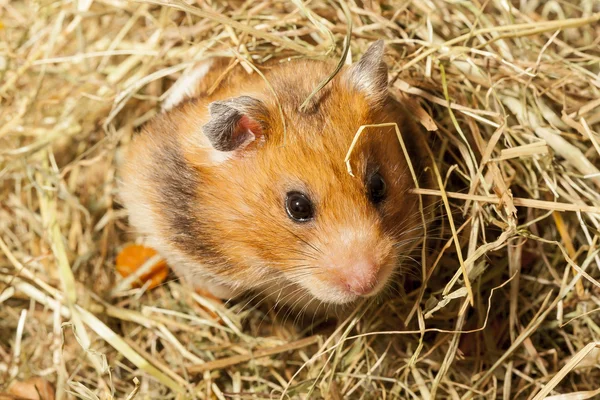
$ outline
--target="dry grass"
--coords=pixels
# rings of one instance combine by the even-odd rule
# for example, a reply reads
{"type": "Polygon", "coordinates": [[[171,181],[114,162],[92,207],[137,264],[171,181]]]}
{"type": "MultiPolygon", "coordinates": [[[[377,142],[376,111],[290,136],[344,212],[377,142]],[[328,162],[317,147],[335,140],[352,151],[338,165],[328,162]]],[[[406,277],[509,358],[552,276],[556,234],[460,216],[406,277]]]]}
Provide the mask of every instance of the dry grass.
{"type": "Polygon", "coordinates": [[[57,399],[163,398],[236,399],[288,398],[413,399],[584,399],[599,395],[600,297],[598,242],[600,218],[600,3],[595,0],[499,0],[347,1],[352,21],[350,52],[356,57],[373,39],[384,38],[388,44],[393,95],[410,97],[413,111],[426,128],[437,169],[438,191],[420,192],[441,198],[440,220],[426,237],[423,267],[416,267],[418,281],[404,297],[394,296],[370,309],[362,307],[338,326],[304,331],[262,309],[243,309],[241,304],[224,307],[191,292],[175,280],[150,291],[118,290],[113,258],[123,244],[136,240],[116,199],[116,167],[133,132],[156,113],[167,88],[195,61],[216,54],[230,54],[230,48],[256,64],[273,57],[340,57],[349,24],[338,2],[236,1],[100,0],[58,1],[0,0],[0,393],[14,381],[38,375],[55,384],[57,399]]]}

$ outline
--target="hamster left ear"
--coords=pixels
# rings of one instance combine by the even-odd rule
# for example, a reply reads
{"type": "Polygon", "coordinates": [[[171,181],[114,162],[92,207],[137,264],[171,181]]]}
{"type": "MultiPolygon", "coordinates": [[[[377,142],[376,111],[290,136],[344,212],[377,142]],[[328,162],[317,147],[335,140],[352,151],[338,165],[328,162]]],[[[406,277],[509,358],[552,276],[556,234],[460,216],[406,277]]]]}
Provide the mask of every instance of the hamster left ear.
{"type": "Polygon", "coordinates": [[[383,60],[385,49],[384,41],[380,39],[370,45],[359,61],[351,66],[347,73],[347,78],[350,85],[355,89],[363,93],[369,99],[376,102],[383,100],[387,96],[388,74],[388,70],[386,65],[383,60]]]}
{"type": "Polygon", "coordinates": [[[221,101],[216,101],[209,104],[209,108],[210,118],[209,122],[202,126],[202,130],[214,149],[224,152],[230,152],[242,149],[252,142],[261,137],[265,128],[265,124],[267,109],[263,102],[250,96],[241,96],[221,101]]]}

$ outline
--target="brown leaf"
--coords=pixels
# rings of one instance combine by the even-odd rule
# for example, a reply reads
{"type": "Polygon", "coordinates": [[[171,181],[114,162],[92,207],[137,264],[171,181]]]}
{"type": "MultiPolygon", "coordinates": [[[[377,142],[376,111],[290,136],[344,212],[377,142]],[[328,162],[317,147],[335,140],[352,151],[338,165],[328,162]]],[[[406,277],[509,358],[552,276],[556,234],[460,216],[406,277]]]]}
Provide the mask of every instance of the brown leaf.
{"type": "MultiPolygon", "coordinates": [[[[132,274],[138,269],[149,259],[157,254],[156,250],[140,245],[127,245],[121,250],[116,259],[116,269],[122,277],[126,277],[132,274]]],[[[152,266],[149,272],[141,275],[140,280],[142,282],[137,282],[136,286],[141,287],[145,282],[150,281],[149,289],[153,288],[161,284],[166,278],[168,274],[168,267],[165,261],[161,260],[152,266]]]]}

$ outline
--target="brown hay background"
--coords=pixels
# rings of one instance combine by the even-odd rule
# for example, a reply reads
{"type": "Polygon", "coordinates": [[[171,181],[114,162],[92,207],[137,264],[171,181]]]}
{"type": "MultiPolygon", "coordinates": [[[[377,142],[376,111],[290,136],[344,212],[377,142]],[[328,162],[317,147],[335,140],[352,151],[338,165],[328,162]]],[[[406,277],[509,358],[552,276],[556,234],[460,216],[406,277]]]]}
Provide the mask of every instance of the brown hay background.
{"type": "Polygon", "coordinates": [[[353,21],[351,52],[355,59],[375,38],[387,39],[393,95],[406,97],[418,119],[432,131],[427,133],[448,200],[440,203],[440,219],[426,242],[427,270],[415,265],[416,277],[426,276],[426,285],[358,311],[333,329],[306,332],[264,310],[212,304],[173,280],[152,291],[132,290],[110,295],[118,280],[113,259],[123,244],[136,240],[116,199],[116,171],[132,133],[157,112],[166,89],[195,61],[233,49],[257,65],[271,57],[339,57],[348,25],[340,3],[316,0],[300,6],[288,1],[179,1],[0,1],[0,393],[15,381],[38,375],[55,384],[57,399],[161,398],[238,399],[282,398],[423,399],[539,399],[552,394],[554,399],[575,399],[569,393],[589,391],[576,398],[593,398],[599,386],[600,303],[598,251],[600,159],[600,6],[596,0],[566,1],[348,1],[353,21]],[[315,25],[306,13],[312,13],[321,25],[315,25]]]}

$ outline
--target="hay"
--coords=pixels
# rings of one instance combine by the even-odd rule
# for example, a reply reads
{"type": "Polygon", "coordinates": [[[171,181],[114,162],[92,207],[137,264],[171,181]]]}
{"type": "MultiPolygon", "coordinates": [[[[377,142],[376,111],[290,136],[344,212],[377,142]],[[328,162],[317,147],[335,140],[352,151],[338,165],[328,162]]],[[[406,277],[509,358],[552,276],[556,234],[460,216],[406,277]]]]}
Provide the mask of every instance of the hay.
{"type": "Polygon", "coordinates": [[[600,341],[600,300],[598,235],[600,220],[600,6],[597,1],[442,1],[348,2],[353,27],[349,54],[360,54],[373,39],[384,38],[388,46],[393,95],[403,99],[426,128],[440,188],[417,192],[443,200],[438,221],[424,243],[425,262],[415,267],[421,282],[404,296],[389,296],[383,305],[365,305],[335,327],[300,330],[285,318],[240,304],[223,306],[193,293],[175,279],[156,289],[113,290],[118,285],[113,259],[123,244],[136,240],[116,199],[116,167],[133,132],[156,113],[169,85],[197,60],[234,50],[255,65],[274,57],[341,57],[349,23],[339,3],[316,0],[305,3],[280,1],[190,2],[176,0],[15,2],[0,2],[0,393],[12,383],[37,375],[54,384],[57,399],[159,398],[240,399],[283,398],[427,399],[431,398],[580,399],[598,396],[600,341]]]}

